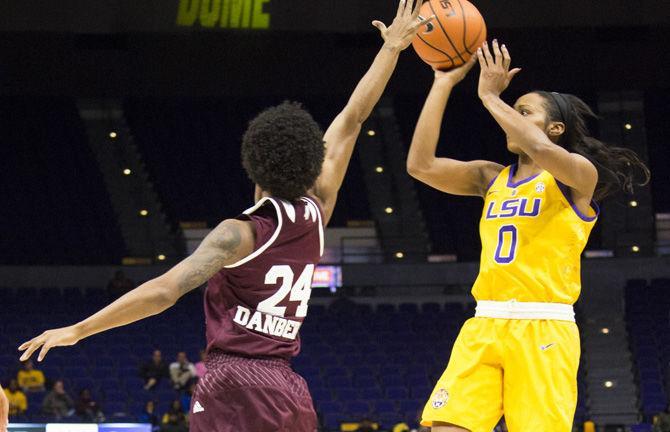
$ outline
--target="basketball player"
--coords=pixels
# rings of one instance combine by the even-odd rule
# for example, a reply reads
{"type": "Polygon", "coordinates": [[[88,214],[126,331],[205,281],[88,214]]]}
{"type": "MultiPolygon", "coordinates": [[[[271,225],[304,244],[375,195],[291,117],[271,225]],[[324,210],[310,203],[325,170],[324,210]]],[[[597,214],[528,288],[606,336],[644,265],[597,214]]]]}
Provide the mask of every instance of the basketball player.
{"type": "Polygon", "coordinates": [[[205,301],[208,348],[208,373],[200,380],[192,401],[189,430],[199,432],[314,432],[317,427],[317,420],[305,381],[291,370],[289,361],[300,349],[299,329],[307,313],[313,272],[324,250],[324,228],[330,218],[361,127],[381,96],[396,66],[400,52],[408,47],[422,23],[418,18],[421,1],[401,1],[393,24],[387,28],[379,20],[372,23],[380,30],[384,44],[368,72],[356,88],[347,105],[324,134],[309,114],[294,102],[267,109],[251,122],[242,142],[242,165],[256,185],[257,204],[236,218],[224,221],[209,234],[193,254],[163,275],[140,286],[89,318],[73,326],[49,331],[19,346],[25,360],[41,347],[38,360],[42,361],[51,347],[72,345],[89,336],[157,314],[172,306],[181,296],[209,281],[205,301]]]}
{"type": "Polygon", "coordinates": [[[580,353],[580,343],[572,306],[580,293],[580,256],[598,216],[598,208],[592,198],[602,198],[619,187],[631,192],[634,180],[632,169],[639,169],[648,180],[649,172],[634,153],[626,149],[608,146],[589,135],[584,117],[595,115],[583,101],[572,95],[534,91],[519,98],[512,108],[499,97],[520,69],[509,69],[511,61],[508,49],[494,40],[491,51],[486,43],[465,67],[447,72],[435,72],[435,80],[416,127],[407,162],[409,174],[429,185],[449,194],[484,197],[484,206],[480,226],[482,249],[479,275],[471,292],[477,301],[476,316],[465,323],[455,343],[447,368],[435,387],[422,415],[422,424],[436,432],[457,431],[490,432],[504,413],[510,432],[570,432],[577,400],[577,375],[580,353]],[[471,69],[477,59],[481,67],[478,93],[483,104],[506,134],[508,150],[518,156],[518,163],[507,167],[488,161],[459,161],[435,156],[444,111],[452,89],[471,69]]]}

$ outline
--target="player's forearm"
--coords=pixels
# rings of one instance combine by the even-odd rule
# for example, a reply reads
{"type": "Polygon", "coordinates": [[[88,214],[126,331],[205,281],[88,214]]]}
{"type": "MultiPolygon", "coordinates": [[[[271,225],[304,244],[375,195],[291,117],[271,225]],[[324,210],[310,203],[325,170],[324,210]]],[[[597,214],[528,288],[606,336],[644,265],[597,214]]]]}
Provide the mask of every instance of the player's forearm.
{"type": "Polygon", "coordinates": [[[149,281],[124,295],[111,304],[85,320],[75,325],[79,340],[110,329],[129,324],[160,313],[174,305],[177,298],[166,285],[163,279],[160,277],[149,281]]]}
{"type": "Polygon", "coordinates": [[[407,166],[409,172],[411,173],[430,168],[431,162],[435,160],[436,150],[441,131],[442,120],[445,112],[447,103],[454,85],[446,83],[435,82],[428,96],[418,120],[408,155],[407,166]]]}
{"type": "Polygon", "coordinates": [[[523,152],[532,158],[534,153],[542,149],[547,142],[546,135],[537,127],[528,121],[519,113],[506,103],[498,96],[491,95],[482,98],[483,105],[491,114],[510,140],[514,141],[521,149],[523,152]]]}
{"type": "Polygon", "coordinates": [[[354,121],[362,123],[367,119],[380,99],[396,67],[401,50],[399,47],[389,44],[384,44],[367,72],[358,84],[351,96],[345,110],[352,116],[354,121]]]}

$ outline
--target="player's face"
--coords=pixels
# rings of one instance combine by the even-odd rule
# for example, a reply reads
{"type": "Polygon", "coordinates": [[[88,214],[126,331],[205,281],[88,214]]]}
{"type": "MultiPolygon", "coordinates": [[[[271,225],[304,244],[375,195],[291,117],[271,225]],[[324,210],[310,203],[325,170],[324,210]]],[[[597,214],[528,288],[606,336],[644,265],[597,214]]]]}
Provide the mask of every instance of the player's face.
{"type": "MultiPolygon", "coordinates": [[[[538,94],[534,93],[528,93],[528,94],[521,96],[514,105],[514,109],[521,114],[524,118],[537,126],[544,131],[547,132],[547,113],[544,107],[544,98],[538,94]]],[[[507,147],[510,152],[517,154],[522,153],[521,148],[508,137],[507,142],[507,147]]]]}

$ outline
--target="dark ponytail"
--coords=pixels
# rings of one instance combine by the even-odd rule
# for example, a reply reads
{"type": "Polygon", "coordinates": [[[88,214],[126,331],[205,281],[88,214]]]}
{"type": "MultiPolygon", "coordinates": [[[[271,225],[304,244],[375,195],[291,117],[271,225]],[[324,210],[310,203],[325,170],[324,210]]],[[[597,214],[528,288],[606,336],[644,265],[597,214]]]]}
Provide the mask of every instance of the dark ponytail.
{"type": "Polygon", "coordinates": [[[608,145],[591,136],[586,121],[587,117],[598,118],[587,104],[579,98],[571,94],[551,93],[543,91],[534,92],[543,97],[549,121],[561,122],[565,124],[565,131],[559,139],[558,145],[587,158],[594,164],[598,172],[598,182],[594,195],[594,199],[599,200],[620,189],[633,194],[634,185],[647,185],[650,179],[650,171],[633,150],[608,145]],[[641,175],[642,181],[636,181],[637,175],[641,175]]]}

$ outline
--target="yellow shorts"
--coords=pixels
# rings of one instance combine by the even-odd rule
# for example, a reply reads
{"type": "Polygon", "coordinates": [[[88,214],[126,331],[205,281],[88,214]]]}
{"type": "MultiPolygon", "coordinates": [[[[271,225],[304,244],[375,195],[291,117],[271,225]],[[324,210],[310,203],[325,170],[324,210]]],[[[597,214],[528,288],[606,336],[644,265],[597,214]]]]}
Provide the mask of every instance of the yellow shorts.
{"type": "Polygon", "coordinates": [[[433,422],[445,422],[476,432],[491,432],[504,413],[509,432],[571,432],[577,400],[577,376],[580,354],[580,339],[576,324],[568,321],[546,320],[515,320],[476,317],[468,320],[462,328],[453,348],[447,368],[436,385],[430,398],[423,411],[421,425],[431,427],[433,422]]]}

